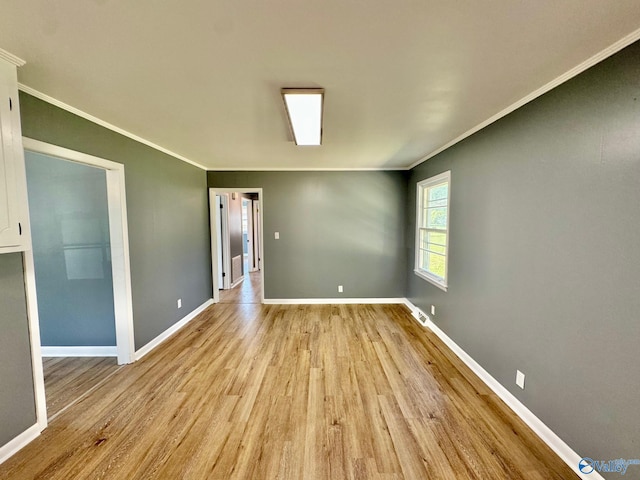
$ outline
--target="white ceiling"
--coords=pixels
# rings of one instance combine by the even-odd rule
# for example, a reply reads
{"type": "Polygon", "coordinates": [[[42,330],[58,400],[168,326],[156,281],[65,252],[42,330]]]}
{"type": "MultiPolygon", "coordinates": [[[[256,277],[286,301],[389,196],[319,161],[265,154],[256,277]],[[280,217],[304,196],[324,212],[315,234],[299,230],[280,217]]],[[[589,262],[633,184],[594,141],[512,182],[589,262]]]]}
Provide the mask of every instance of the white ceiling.
{"type": "Polygon", "coordinates": [[[41,0],[3,0],[0,17],[0,47],[28,61],[19,71],[19,82],[211,169],[405,168],[640,28],[640,1],[634,0],[512,0],[506,1],[366,0],[164,0],[87,0],[80,2],[41,0]],[[309,87],[326,89],[323,143],[322,147],[296,147],[291,140],[280,95],[280,87],[309,87]]]}

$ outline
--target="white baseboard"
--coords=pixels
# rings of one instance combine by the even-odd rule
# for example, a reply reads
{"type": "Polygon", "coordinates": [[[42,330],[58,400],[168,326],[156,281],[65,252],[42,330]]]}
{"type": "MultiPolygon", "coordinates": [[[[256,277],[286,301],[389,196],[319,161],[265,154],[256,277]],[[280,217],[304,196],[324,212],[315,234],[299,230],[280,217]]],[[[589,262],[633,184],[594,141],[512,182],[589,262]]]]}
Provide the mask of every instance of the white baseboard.
{"type": "Polygon", "coordinates": [[[234,288],[244,281],[245,278],[244,275],[230,285],[229,289],[233,289],[234,288]]]}
{"type": "Polygon", "coordinates": [[[8,459],[40,435],[41,431],[39,424],[35,424],[0,448],[0,464],[4,463],[8,459]]]}
{"type": "Polygon", "coordinates": [[[117,346],[42,346],[41,351],[42,357],[117,357],[117,346]]]}
{"type": "Polygon", "coordinates": [[[144,346],[135,352],[135,360],[137,361],[143,357],[156,347],[169,338],[181,329],[208,307],[213,304],[213,299],[209,299],[186,316],[156,337],[144,346]]]}
{"type": "Polygon", "coordinates": [[[422,325],[427,327],[437,336],[499,397],[504,401],[507,406],[531,428],[541,440],[545,443],[581,478],[585,480],[605,480],[596,470],[589,474],[583,474],[578,469],[578,463],[583,457],[578,454],[536,416],[519,400],[492,376],[431,320],[429,316],[407,299],[403,303],[411,310],[412,315],[422,325]]]}
{"type": "Polygon", "coordinates": [[[289,304],[293,305],[304,304],[406,304],[406,298],[312,298],[310,299],[264,299],[264,304],[289,304]]]}

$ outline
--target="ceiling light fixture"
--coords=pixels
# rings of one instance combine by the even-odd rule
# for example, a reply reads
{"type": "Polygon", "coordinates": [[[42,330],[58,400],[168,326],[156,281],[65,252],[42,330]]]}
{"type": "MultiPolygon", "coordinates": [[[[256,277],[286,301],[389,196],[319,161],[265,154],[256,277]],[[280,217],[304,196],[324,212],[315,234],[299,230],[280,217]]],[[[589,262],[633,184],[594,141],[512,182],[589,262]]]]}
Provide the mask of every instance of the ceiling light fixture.
{"type": "Polygon", "coordinates": [[[281,91],[290,126],[296,145],[301,146],[320,146],[322,141],[323,104],[324,102],[324,89],[318,88],[283,88],[281,91]]]}

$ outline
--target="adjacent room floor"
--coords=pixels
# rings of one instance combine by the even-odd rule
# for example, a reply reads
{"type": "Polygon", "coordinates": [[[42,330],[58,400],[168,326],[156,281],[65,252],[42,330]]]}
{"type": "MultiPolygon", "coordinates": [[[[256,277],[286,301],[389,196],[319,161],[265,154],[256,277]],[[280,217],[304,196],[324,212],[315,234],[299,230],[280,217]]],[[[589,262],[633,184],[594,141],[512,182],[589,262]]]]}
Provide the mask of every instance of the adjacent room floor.
{"type": "Polygon", "coordinates": [[[47,357],[43,359],[43,364],[47,409],[48,419],[52,419],[104,380],[119,368],[116,358],[88,357],[47,357]]]}
{"type": "Polygon", "coordinates": [[[567,479],[578,477],[464,365],[430,331],[417,324],[403,305],[325,305],[291,306],[226,303],[210,307],[169,340],[135,364],[122,367],[89,394],[56,417],[42,435],[0,467],[0,479],[263,479],[423,479],[567,479]]]}
{"type": "Polygon", "coordinates": [[[261,271],[257,271],[245,275],[243,281],[233,289],[224,290],[220,290],[220,303],[247,303],[260,304],[261,302],[262,282],[261,271]]]}

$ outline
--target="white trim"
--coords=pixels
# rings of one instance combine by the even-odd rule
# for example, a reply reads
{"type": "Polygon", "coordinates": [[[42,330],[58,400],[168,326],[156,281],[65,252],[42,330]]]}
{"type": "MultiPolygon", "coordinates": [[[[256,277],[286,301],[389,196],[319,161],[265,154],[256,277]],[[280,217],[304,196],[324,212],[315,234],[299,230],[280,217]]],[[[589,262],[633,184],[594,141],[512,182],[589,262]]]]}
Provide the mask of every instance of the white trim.
{"type": "Polygon", "coordinates": [[[135,360],[138,361],[159,345],[172,336],[185,326],[213,303],[213,299],[209,299],[184,317],[141,348],[135,352],[135,360]]]}
{"type": "Polygon", "coordinates": [[[42,346],[41,351],[42,357],[117,357],[117,346],[42,346]]]}
{"type": "MultiPolygon", "coordinates": [[[[34,259],[31,240],[29,240],[28,250],[24,251],[23,258],[24,276],[30,341],[34,389],[36,408],[36,417],[40,430],[44,430],[48,424],[43,366],[42,359],[38,308],[36,287],[34,259]]],[[[29,215],[27,208],[26,216],[29,215]]]]}
{"type": "Polygon", "coordinates": [[[20,450],[39,436],[41,432],[40,426],[36,423],[7,443],[0,448],[0,464],[3,463],[20,450]]]}
{"type": "Polygon", "coordinates": [[[412,316],[423,326],[427,326],[430,319],[423,311],[418,308],[410,301],[405,297],[403,303],[409,309],[412,316]],[[421,315],[425,319],[423,320],[421,319],[421,315]]]}
{"type": "Polygon", "coordinates": [[[435,150],[416,161],[407,167],[408,170],[433,157],[468,137],[540,96],[546,93],[621,50],[640,39],[640,30],[639,28],[598,53],[524,97],[472,128],[435,150]]]}
{"type": "Polygon", "coordinates": [[[363,167],[359,168],[355,167],[351,168],[347,167],[341,168],[293,168],[265,167],[257,166],[255,167],[210,167],[207,171],[214,172],[233,172],[237,171],[248,172],[334,172],[357,171],[405,171],[411,169],[408,167],[382,167],[378,168],[374,167],[363,167]]]}
{"type": "Polygon", "coordinates": [[[33,152],[57,157],[61,159],[93,166],[107,170],[124,170],[124,165],[120,163],[66,148],[44,142],[23,136],[22,139],[24,149],[33,152]]]}
{"type": "Polygon", "coordinates": [[[134,361],[134,332],[132,294],[130,262],[127,209],[124,166],[118,169],[106,169],[110,237],[115,319],[116,329],[116,340],[118,364],[127,364],[134,361]]]}
{"type": "MultiPolygon", "coordinates": [[[[209,191],[210,205],[215,205],[215,195],[224,195],[232,193],[257,193],[260,213],[259,224],[259,232],[260,234],[259,241],[260,273],[261,279],[261,303],[265,303],[264,293],[266,288],[264,275],[265,267],[264,244],[264,209],[263,188],[226,188],[210,187],[209,191]]],[[[210,223],[212,258],[213,302],[219,303],[219,291],[217,270],[218,266],[215,260],[217,253],[217,235],[215,230],[216,214],[212,211],[217,209],[210,209],[210,223]]],[[[223,229],[223,236],[226,234],[223,229]]],[[[229,263],[229,271],[230,269],[230,261],[229,263]]]]}
{"type": "Polygon", "coordinates": [[[261,213],[259,204],[259,200],[252,200],[252,233],[253,239],[252,243],[253,251],[253,260],[254,260],[252,268],[250,268],[250,272],[260,271],[260,242],[261,238],[260,223],[259,218],[260,220],[261,213]]]}
{"type": "Polygon", "coordinates": [[[421,278],[431,283],[446,292],[448,287],[448,268],[450,237],[450,215],[451,193],[451,169],[442,173],[420,181],[416,184],[416,221],[415,234],[414,257],[414,273],[421,278]],[[426,227],[422,227],[423,221],[422,215],[423,211],[422,204],[424,191],[435,185],[441,184],[446,181],[448,187],[447,208],[447,221],[445,233],[446,235],[445,256],[445,274],[444,281],[442,281],[426,269],[419,268],[420,256],[420,229],[429,229],[426,227]]]}
{"type": "Polygon", "coordinates": [[[263,304],[284,305],[319,304],[323,305],[338,304],[406,304],[406,298],[309,298],[307,299],[264,299],[263,304]]]}
{"type": "Polygon", "coordinates": [[[230,289],[232,289],[239,285],[244,281],[245,277],[244,275],[241,277],[235,282],[230,285],[230,289]]]}
{"type": "Polygon", "coordinates": [[[411,311],[412,315],[419,321],[419,314],[427,319],[423,325],[427,327],[449,347],[458,358],[462,361],[499,397],[503,400],[508,407],[532,429],[535,434],[559,456],[579,477],[585,480],[604,480],[597,470],[587,475],[581,473],[577,467],[579,462],[583,457],[577,453],[537,417],[518,399],[493,377],[478,363],[433,322],[427,314],[417,307],[410,300],[406,299],[405,303],[411,311]]]}
{"type": "Polygon", "coordinates": [[[21,83],[18,83],[18,87],[21,91],[76,115],[92,122],[152,148],[175,158],[204,170],[208,170],[206,167],[185,157],[141,137],[96,117],[79,109],[69,105],[61,101],[21,83]]]}
{"type": "MultiPolygon", "coordinates": [[[[223,283],[219,288],[224,289],[231,289],[232,267],[230,248],[229,219],[230,200],[228,193],[223,193],[219,195],[220,199],[221,209],[211,213],[216,215],[215,221],[220,224],[221,231],[222,271],[223,283]]],[[[219,301],[219,290],[217,290],[218,295],[213,296],[215,304],[219,301]]],[[[214,193],[214,197],[219,196],[214,193]]],[[[217,263],[216,267],[221,267],[217,263]]],[[[215,240],[217,243],[217,234],[215,240]]]]}
{"type": "MultiPolygon", "coordinates": [[[[114,271],[114,304],[116,311],[116,331],[118,346],[118,364],[129,363],[133,360],[134,341],[133,336],[133,320],[129,260],[124,171],[124,165],[27,138],[22,137],[23,149],[55,156],[105,169],[106,171],[110,218],[109,219],[112,250],[112,264],[114,271]],[[111,207],[115,207],[115,213],[111,207]]],[[[38,309],[32,241],[29,234],[27,250],[23,253],[23,259],[32,365],[37,422],[40,431],[44,430],[48,424],[38,309]]],[[[25,213],[30,228],[28,207],[25,213]]]]}
{"type": "MultiPolygon", "coordinates": [[[[209,202],[211,246],[211,255],[212,263],[211,267],[212,275],[212,297],[213,303],[219,303],[219,289],[225,285],[220,285],[220,276],[218,270],[220,264],[224,259],[224,255],[219,255],[218,248],[218,230],[220,230],[220,238],[222,238],[222,227],[221,223],[218,219],[219,212],[223,207],[222,202],[222,198],[220,195],[220,205],[217,201],[217,197],[213,191],[209,189],[209,202]]],[[[224,284],[224,277],[222,277],[223,282],[224,284]]]]}
{"type": "Polygon", "coordinates": [[[222,254],[223,260],[222,264],[223,272],[223,284],[222,289],[230,289],[232,281],[232,262],[230,246],[230,213],[231,203],[230,195],[226,194],[222,194],[220,195],[222,210],[215,212],[221,215],[220,220],[221,228],[222,250],[222,254]]]}
{"type": "MultiPolygon", "coordinates": [[[[245,203],[246,201],[247,224],[247,240],[246,244],[247,250],[247,271],[245,275],[253,271],[254,259],[254,234],[255,234],[253,225],[254,211],[254,201],[249,198],[242,197],[241,199],[243,211],[245,203]]],[[[244,268],[244,250],[245,242],[243,237],[243,266],[244,268]]],[[[243,231],[243,236],[244,238],[244,229],[243,231]]]]}
{"type": "Polygon", "coordinates": [[[21,67],[25,65],[26,61],[16,56],[5,50],[0,48],[0,58],[3,59],[17,67],[21,67]]]}
{"type": "Polygon", "coordinates": [[[419,277],[427,281],[433,285],[446,292],[448,291],[448,286],[443,284],[439,283],[437,279],[433,278],[432,278],[426,273],[418,269],[413,269],[414,273],[419,277]]]}
{"type": "MultiPolygon", "coordinates": [[[[44,154],[79,163],[105,169],[106,175],[113,279],[115,317],[115,321],[118,357],[118,364],[126,364],[134,361],[134,337],[130,263],[129,258],[129,248],[124,170],[124,165],[119,163],[32,139],[23,136],[23,145],[24,149],[32,152],[44,154]]],[[[32,262],[24,264],[30,268],[33,266],[32,262]]]]}

